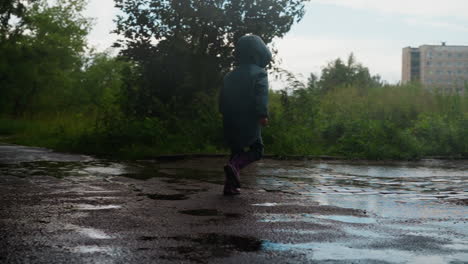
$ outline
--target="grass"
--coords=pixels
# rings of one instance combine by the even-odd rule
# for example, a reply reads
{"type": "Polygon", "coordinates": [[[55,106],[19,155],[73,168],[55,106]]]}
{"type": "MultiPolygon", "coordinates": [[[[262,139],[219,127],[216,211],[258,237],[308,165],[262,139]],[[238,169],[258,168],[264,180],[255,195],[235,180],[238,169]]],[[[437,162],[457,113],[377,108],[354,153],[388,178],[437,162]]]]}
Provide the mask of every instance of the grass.
{"type": "MultiPolygon", "coordinates": [[[[267,153],[281,156],[296,155],[315,156],[324,155],[371,159],[416,159],[427,156],[468,157],[468,96],[434,94],[426,91],[417,86],[407,85],[382,87],[363,91],[357,87],[346,87],[320,95],[316,93],[304,93],[288,95],[287,102],[278,94],[273,93],[270,100],[271,124],[263,133],[267,153]]],[[[93,114],[80,114],[65,112],[52,115],[37,115],[32,118],[13,119],[6,117],[0,118],[0,135],[7,136],[3,141],[22,145],[46,147],[54,150],[92,154],[129,159],[151,158],[159,155],[204,153],[215,154],[228,153],[223,144],[220,115],[209,113],[194,120],[181,120],[175,117],[171,121],[154,118],[130,118],[118,113],[113,112],[104,117],[93,114]]]]}

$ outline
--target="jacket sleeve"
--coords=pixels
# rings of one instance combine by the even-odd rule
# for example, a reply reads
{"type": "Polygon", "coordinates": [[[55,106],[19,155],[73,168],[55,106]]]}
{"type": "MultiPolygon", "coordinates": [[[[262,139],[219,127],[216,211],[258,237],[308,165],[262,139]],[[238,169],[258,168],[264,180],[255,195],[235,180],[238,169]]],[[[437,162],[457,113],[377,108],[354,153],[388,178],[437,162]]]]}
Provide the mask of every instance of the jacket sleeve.
{"type": "Polygon", "coordinates": [[[255,93],[256,113],[259,118],[268,117],[268,96],[269,88],[268,75],[266,71],[262,71],[257,77],[256,79],[255,86],[255,93]]]}

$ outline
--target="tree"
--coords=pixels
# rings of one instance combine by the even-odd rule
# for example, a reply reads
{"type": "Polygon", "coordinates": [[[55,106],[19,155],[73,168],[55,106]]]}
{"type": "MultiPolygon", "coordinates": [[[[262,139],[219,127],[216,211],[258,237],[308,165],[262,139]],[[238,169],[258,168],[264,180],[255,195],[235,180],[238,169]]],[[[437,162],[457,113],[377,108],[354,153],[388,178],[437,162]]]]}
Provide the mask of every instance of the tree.
{"type": "Polygon", "coordinates": [[[26,8],[27,3],[32,2],[27,0],[2,0],[0,3],[0,41],[4,41],[9,33],[12,26],[10,22],[12,17],[15,17],[20,20],[23,18],[26,8]]]}
{"type": "Polygon", "coordinates": [[[16,116],[23,114],[27,110],[41,107],[58,108],[68,104],[73,96],[72,90],[77,79],[74,76],[79,74],[83,62],[82,57],[86,44],[86,36],[89,30],[90,23],[81,14],[85,6],[85,0],[57,0],[54,6],[44,0],[35,2],[22,11],[23,22],[17,25],[17,31],[22,33],[0,43],[0,95],[1,107],[4,112],[9,112],[16,116]]]}
{"type": "Polygon", "coordinates": [[[312,73],[311,73],[307,81],[307,88],[313,90],[317,90],[318,88],[318,83],[319,79],[316,74],[312,73]]]}
{"type": "Polygon", "coordinates": [[[290,30],[293,23],[298,22],[304,14],[304,3],[308,0],[170,0],[166,1],[140,0],[115,0],[116,6],[125,14],[117,18],[117,28],[115,32],[123,36],[115,45],[122,47],[122,54],[139,63],[143,72],[143,82],[138,99],[140,108],[137,112],[141,114],[154,113],[160,113],[159,109],[154,109],[155,101],[175,102],[174,111],[191,101],[199,93],[214,95],[221,82],[223,74],[232,67],[233,63],[232,53],[237,39],[248,33],[256,34],[262,37],[266,43],[270,43],[274,37],[281,37],[290,30]]]}
{"type": "Polygon", "coordinates": [[[318,86],[322,91],[326,92],[344,86],[355,85],[359,87],[363,88],[382,85],[379,75],[372,76],[370,73],[368,68],[359,63],[357,63],[353,54],[350,54],[346,63],[339,58],[329,63],[322,71],[320,79],[317,83],[315,79],[309,79],[309,85],[312,85],[313,83],[318,84],[318,86]]]}

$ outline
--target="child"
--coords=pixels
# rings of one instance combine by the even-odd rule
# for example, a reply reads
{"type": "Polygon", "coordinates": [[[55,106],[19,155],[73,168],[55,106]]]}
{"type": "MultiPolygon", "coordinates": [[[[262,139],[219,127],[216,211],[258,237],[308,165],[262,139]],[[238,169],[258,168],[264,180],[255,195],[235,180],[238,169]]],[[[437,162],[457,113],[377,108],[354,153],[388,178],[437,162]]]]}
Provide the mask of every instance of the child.
{"type": "Polygon", "coordinates": [[[225,76],[224,81],[224,85],[220,93],[220,111],[223,117],[224,135],[225,139],[229,146],[231,151],[231,156],[229,162],[224,166],[225,178],[224,195],[233,195],[240,194],[240,170],[253,162],[260,160],[263,155],[264,148],[261,136],[261,126],[266,126],[268,123],[268,77],[265,68],[271,60],[272,55],[268,48],[260,37],[253,35],[247,35],[240,38],[236,45],[235,50],[236,68],[225,76]],[[248,147],[248,151],[243,150],[248,147]]]}

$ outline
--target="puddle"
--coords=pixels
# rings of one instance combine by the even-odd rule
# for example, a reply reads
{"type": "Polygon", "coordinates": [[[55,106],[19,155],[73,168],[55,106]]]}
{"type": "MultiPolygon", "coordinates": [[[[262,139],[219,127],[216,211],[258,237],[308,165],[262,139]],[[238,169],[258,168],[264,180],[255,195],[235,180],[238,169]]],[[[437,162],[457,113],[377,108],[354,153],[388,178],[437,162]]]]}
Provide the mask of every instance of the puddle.
{"type": "Polygon", "coordinates": [[[277,243],[266,241],[262,245],[262,249],[266,251],[285,251],[305,254],[309,259],[319,261],[342,261],[348,263],[368,263],[378,262],[403,263],[415,263],[424,264],[429,263],[434,264],[441,263],[445,264],[452,263],[463,263],[468,257],[468,253],[448,253],[444,255],[433,255],[428,252],[406,250],[384,249],[379,249],[357,248],[351,245],[347,245],[342,243],[324,243],[318,242],[293,244],[277,243]]]}
{"type": "Polygon", "coordinates": [[[126,173],[125,168],[125,166],[118,164],[112,164],[108,166],[110,167],[101,167],[95,166],[91,167],[87,167],[83,169],[82,170],[88,174],[108,175],[121,175],[126,173]]]}
{"type": "Polygon", "coordinates": [[[202,168],[196,169],[180,167],[161,168],[156,165],[148,163],[143,163],[138,165],[137,163],[138,167],[132,169],[133,171],[125,173],[120,176],[122,176],[134,179],[143,180],[147,180],[153,178],[165,178],[165,181],[169,183],[179,183],[184,180],[193,180],[206,182],[218,184],[223,184],[224,180],[223,173],[221,169],[223,167],[219,167],[219,171],[214,171],[206,170],[202,168]]]}
{"type": "Polygon", "coordinates": [[[239,218],[243,217],[243,215],[238,213],[224,213],[224,216],[228,218],[239,218]]]}
{"type": "Polygon", "coordinates": [[[320,219],[309,216],[306,214],[258,214],[256,215],[260,218],[259,222],[273,223],[286,222],[306,222],[315,223],[324,222],[320,220],[320,219]]]}
{"type": "Polygon", "coordinates": [[[40,177],[47,176],[56,178],[60,179],[73,175],[72,171],[75,166],[81,163],[67,162],[61,162],[39,161],[34,161],[30,162],[21,162],[10,164],[1,164],[0,169],[0,175],[5,176],[13,176],[21,178],[26,178],[30,177],[35,179],[39,179],[40,177]]]}
{"type": "Polygon", "coordinates": [[[365,246],[366,248],[379,249],[388,249],[388,248],[405,251],[429,251],[441,253],[448,253],[449,251],[444,251],[442,247],[449,242],[447,239],[438,237],[433,235],[415,235],[404,233],[397,236],[393,238],[387,239],[381,239],[370,241],[365,246]]]}
{"type": "Polygon", "coordinates": [[[261,204],[252,204],[253,206],[257,206],[270,207],[277,206],[281,204],[275,203],[263,203],[261,204]]]}
{"type": "Polygon", "coordinates": [[[110,247],[90,246],[78,246],[76,247],[70,248],[71,251],[75,253],[88,254],[94,254],[99,253],[109,255],[116,255],[115,251],[116,250],[110,247]]]}
{"type": "Polygon", "coordinates": [[[159,194],[146,194],[147,197],[154,200],[169,200],[173,201],[178,200],[185,200],[189,198],[189,197],[183,194],[173,194],[169,195],[159,194]]]}
{"type": "Polygon", "coordinates": [[[343,230],[345,233],[353,236],[360,237],[367,239],[375,239],[388,238],[389,236],[388,234],[380,233],[382,232],[374,231],[369,229],[361,228],[348,227],[344,227],[343,230]]]}
{"type": "Polygon", "coordinates": [[[441,232],[445,232],[447,231],[440,227],[435,227],[431,225],[427,225],[427,224],[424,225],[418,222],[419,223],[411,223],[403,222],[397,224],[387,223],[385,226],[387,233],[399,234],[400,233],[411,235],[411,234],[418,235],[430,234],[442,237],[441,232]]]}
{"type": "Polygon", "coordinates": [[[93,239],[110,239],[113,238],[102,231],[96,229],[88,228],[82,228],[79,230],[77,230],[81,233],[93,239]]]}
{"type": "Polygon", "coordinates": [[[367,211],[384,218],[403,218],[414,219],[423,218],[423,219],[436,217],[443,218],[449,218],[453,217],[464,218],[468,213],[468,207],[452,204],[439,202],[438,198],[433,198],[424,200],[413,195],[397,194],[393,196],[377,195],[351,195],[344,197],[338,194],[318,193],[312,193],[306,196],[313,201],[317,202],[321,205],[338,206],[336,207],[359,209],[367,211]]]}
{"type": "MultiPolygon", "coordinates": [[[[261,250],[263,241],[254,237],[212,233],[207,234],[201,234],[197,237],[181,236],[168,238],[180,242],[186,241],[194,243],[189,246],[167,247],[165,249],[165,254],[164,259],[169,260],[175,263],[184,263],[188,261],[196,263],[206,263],[213,258],[226,258],[233,254],[237,255],[241,252],[257,252],[261,250]]],[[[249,263],[246,258],[246,263],[249,263]]]]}
{"type": "Polygon", "coordinates": [[[69,224],[65,226],[66,229],[70,229],[75,231],[89,238],[94,239],[111,239],[112,237],[108,235],[104,232],[100,230],[92,228],[90,228],[82,227],[70,224],[69,224]]]}
{"type": "Polygon", "coordinates": [[[90,197],[86,197],[70,198],[61,198],[61,200],[66,201],[74,201],[85,200],[93,202],[101,200],[116,200],[120,198],[121,197],[115,196],[94,196],[90,197]]]}
{"type": "Polygon", "coordinates": [[[463,198],[459,199],[447,199],[446,202],[449,203],[457,205],[466,206],[468,206],[468,198],[463,198]]]}
{"type": "Polygon", "coordinates": [[[466,161],[448,161],[429,160],[421,162],[395,162],[391,163],[375,162],[316,162],[312,161],[298,162],[278,162],[273,166],[267,163],[256,170],[258,187],[267,190],[300,194],[320,203],[326,205],[367,210],[386,217],[399,217],[404,216],[412,218],[425,217],[442,213],[441,217],[447,217],[457,214],[468,214],[467,202],[468,198],[468,166],[466,161]],[[465,206],[465,208],[453,208],[456,206],[465,206]],[[453,204],[451,208],[443,204],[453,204]]]}
{"type": "Polygon", "coordinates": [[[179,211],[179,213],[195,216],[223,216],[227,218],[240,218],[244,215],[237,213],[224,213],[216,209],[197,209],[193,210],[187,210],[179,211]]]}
{"type": "Polygon", "coordinates": [[[197,238],[191,239],[193,241],[205,246],[209,246],[222,248],[228,250],[234,250],[242,252],[253,252],[261,250],[262,246],[262,240],[253,237],[222,234],[210,233],[212,234],[204,234],[197,238]]]}
{"type": "Polygon", "coordinates": [[[452,250],[457,250],[468,251],[468,243],[464,243],[466,244],[452,244],[444,245],[444,249],[445,248],[452,250]]]}
{"type": "Polygon", "coordinates": [[[376,223],[376,221],[374,218],[360,217],[353,216],[333,215],[314,215],[313,217],[319,218],[322,219],[327,219],[331,220],[336,221],[347,223],[360,224],[369,224],[376,223]]]}
{"type": "Polygon", "coordinates": [[[91,210],[89,211],[98,210],[105,210],[118,209],[122,207],[123,206],[117,205],[98,205],[84,204],[80,204],[78,205],[74,205],[74,208],[78,210],[91,210]]]}
{"type": "Polygon", "coordinates": [[[12,164],[16,164],[22,162],[50,161],[57,162],[78,162],[94,160],[90,156],[70,154],[59,153],[46,149],[42,148],[21,146],[17,145],[0,144],[0,163],[12,164]]]}
{"type": "Polygon", "coordinates": [[[194,210],[187,210],[179,211],[179,213],[196,216],[218,216],[223,214],[219,211],[215,209],[196,209],[194,210]]]}
{"type": "Polygon", "coordinates": [[[322,220],[329,220],[353,224],[371,224],[376,223],[376,220],[372,218],[351,216],[335,215],[323,215],[301,214],[256,214],[261,218],[258,222],[267,222],[271,223],[280,222],[302,222],[315,223],[319,223],[323,224],[325,222],[322,220]]]}
{"type": "MultiPolygon", "coordinates": [[[[61,161],[52,161],[48,160],[30,161],[29,162],[23,161],[17,163],[5,164],[1,164],[0,169],[0,175],[9,175],[23,178],[28,177],[49,176],[61,179],[71,176],[109,176],[120,175],[126,173],[126,165],[115,163],[104,163],[94,160],[84,159],[86,160],[68,161],[69,160],[61,161]]],[[[1,153],[1,145],[0,147],[0,155],[1,153]]]]}
{"type": "MultiPolygon", "coordinates": [[[[323,163],[317,164],[316,168],[321,169],[324,171],[329,171],[347,175],[356,175],[370,177],[381,177],[394,179],[396,177],[417,177],[415,178],[424,177],[446,177],[463,175],[468,177],[467,166],[459,166],[464,163],[455,163],[440,161],[443,163],[437,166],[431,166],[426,163],[420,162],[395,162],[392,164],[365,164],[367,163],[343,164],[323,163]],[[444,163],[451,166],[442,167],[444,163]]],[[[432,178],[433,181],[438,179],[432,178]]]]}

